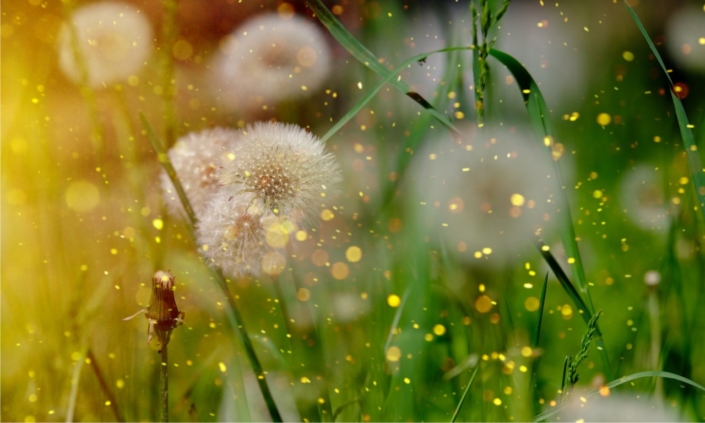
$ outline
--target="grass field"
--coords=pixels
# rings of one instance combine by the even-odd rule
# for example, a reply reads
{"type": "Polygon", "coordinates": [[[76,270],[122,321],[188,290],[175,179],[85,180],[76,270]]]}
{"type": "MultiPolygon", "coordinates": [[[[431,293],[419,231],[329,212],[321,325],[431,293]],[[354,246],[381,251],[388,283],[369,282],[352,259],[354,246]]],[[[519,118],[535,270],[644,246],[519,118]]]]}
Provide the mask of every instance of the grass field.
{"type": "Polygon", "coordinates": [[[25,0],[2,4],[2,170],[1,421],[705,421],[705,314],[700,308],[705,300],[705,176],[699,152],[705,137],[705,4],[701,1],[609,0],[549,2],[545,0],[375,1],[190,0],[60,1],[25,0]]]}

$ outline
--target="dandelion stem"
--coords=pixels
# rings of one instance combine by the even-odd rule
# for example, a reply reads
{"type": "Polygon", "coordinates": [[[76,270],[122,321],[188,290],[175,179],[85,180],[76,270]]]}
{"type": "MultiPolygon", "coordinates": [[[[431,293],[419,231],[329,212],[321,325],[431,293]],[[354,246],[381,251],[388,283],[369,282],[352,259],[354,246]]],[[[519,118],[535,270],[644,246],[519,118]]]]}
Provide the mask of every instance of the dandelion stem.
{"type": "Polygon", "coordinates": [[[116,421],[120,422],[124,422],[125,420],[122,416],[117,405],[117,401],[105,379],[93,351],[89,348],[86,353],[86,357],[89,361],[103,392],[108,399],[111,408],[115,415],[116,421]]]}
{"type": "Polygon", "coordinates": [[[66,1],[64,9],[66,15],[66,19],[69,23],[67,26],[69,33],[71,46],[73,51],[74,60],[78,68],[79,76],[79,85],[80,93],[87,105],[92,126],[92,138],[99,165],[102,165],[104,150],[103,142],[104,136],[104,131],[101,123],[99,117],[98,107],[94,90],[90,87],[88,66],[81,52],[77,30],[72,20],[73,4],[71,1],[66,1]]]}
{"type": "Polygon", "coordinates": [[[177,34],[177,25],[176,21],[177,5],[175,0],[164,0],[163,40],[162,51],[162,83],[164,90],[162,98],[162,104],[164,116],[164,132],[166,147],[170,147],[174,144],[176,137],[176,114],[174,102],[176,91],[176,86],[174,78],[174,64],[172,54],[172,50],[177,34]]]}
{"type": "Polygon", "coordinates": [[[160,367],[160,389],[161,411],[161,422],[169,422],[168,403],[168,343],[162,340],[160,367]]]}
{"type": "MultiPolygon", "coordinates": [[[[221,270],[209,267],[216,282],[221,289],[230,307],[226,311],[229,322],[243,344],[246,354],[257,377],[258,383],[273,422],[281,422],[282,419],[267,383],[263,369],[260,363],[246,329],[244,325],[244,321],[240,313],[234,298],[230,292],[225,278],[221,270]]],[[[159,161],[167,173],[177,192],[189,219],[188,229],[191,236],[195,240],[194,229],[198,221],[194,211],[165,149],[162,142],[147,119],[140,112],[139,116],[143,127],[147,133],[150,142],[153,148],[158,155],[159,161]]]]}

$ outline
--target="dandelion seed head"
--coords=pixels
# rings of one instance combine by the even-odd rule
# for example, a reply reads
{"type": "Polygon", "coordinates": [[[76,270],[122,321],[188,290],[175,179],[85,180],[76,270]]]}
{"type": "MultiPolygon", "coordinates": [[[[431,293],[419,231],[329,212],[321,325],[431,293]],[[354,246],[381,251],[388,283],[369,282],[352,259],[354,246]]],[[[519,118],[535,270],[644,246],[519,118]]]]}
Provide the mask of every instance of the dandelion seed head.
{"type": "MultiPolygon", "coordinates": [[[[151,53],[153,36],[151,27],[146,17],[130,4],[115,2],[100,2],[86,5],[76,10],[71,17],[76,30],[79,53],[87,68],[89,85],[96,88],[102,87],[106,84],[126,82],[127,78],[140,70],[151,53]]],[[[61,69],[72,80],[78,82],[81,76],[81,70],[76,60],[71,34],[68,24],[64,24],[58,35],[59,63],[61,69]]]]}
{"type": "Polygon", "coordinates": [[[226,195],[215,195],[207,206],[198,224],[196,232],[197,239],[201,252],[211,266],[220,267],[227,275],[237,277],[250,273],[256,275],[260,272],[262,258],[267,250],[265,239],[266,232],[261,210],[251,206],[252,195],[247,194],[231,198],[226,195]]]}
{"type": "Polygon", "coordinates": [[[687,71],[696,72],[701,74],[705,73],[705,14],[700,6],[693,4],[682,7],[670,17],[666,26],[665,41],[666,47],[671,56],[677,64],[687,71]]]}
{"type": "Polygon", "coordinates": [[[222,160],[219,179],[225,190],[235,196],[247,193],[253,194],[253,203],[269,214],[283,216],[292,221],[312,220],[317,214],[322,194],[330,193],[340,181],[340,170],[332,154],[325,152],[323,143],[315,137],[296,125],[266,122],[260,122],[247,127],[240,135],[237,141],[226,145],[226,159],[222,160]]]}
{"type": "Polygon", "coordinates": [[[620,184],[620,204],[627,218],[642,229],[659,232],[663,232],[668,228],[669,212],[666,199],[663,191],[660,173],[648,165],[638,165],[626,173],[620,184]]]}
{"type": "MultiPolygon", "coordinates": [[[[239,131],[222,128],[213,128],[189,134],[179,139],[175,145],[169,150],[168,154],[194,211],[200,218],[212,196],[218,188],[217,170],[226,144],[237,142],[239,131]]],[[[166,172],[162,172],[161,181],[163,196],[168,209],[175,216],[185,217],[185,213],[178,194],[166,172]]]]}
{"type": "Polygon", "coordinates": [[[222,105],[230,109],[236,109],[249,102],[253,101],[260,105],[283,100],[291,100],[308,96],[321,86],[330,72],[330,50],[325,41],[326,36],[315,23],[303,17],[295,15],[287,19],[283,19],[276,13],[259,15],[251,19],[238,28],[221,42],[220,52],[214,60],[212,81],[219,94],[222,105]]]}

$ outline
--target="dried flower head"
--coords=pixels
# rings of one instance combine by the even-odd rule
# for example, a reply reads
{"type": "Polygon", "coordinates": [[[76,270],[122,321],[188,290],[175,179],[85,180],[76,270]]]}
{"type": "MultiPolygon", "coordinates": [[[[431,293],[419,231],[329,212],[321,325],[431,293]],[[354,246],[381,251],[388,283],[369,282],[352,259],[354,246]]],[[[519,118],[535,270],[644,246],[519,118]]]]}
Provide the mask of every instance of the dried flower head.
{"type": "Polygon", "coordinates": [[[165,271],[159,270],[153,275],[152,282],[152,293],[150,298],[148,307],[131,316],[123,319],[124,321],[129,320],[142,313],[144,313],[149,322],[148,327],[148,336],[147,343],[150,343],[155,331],[163,349],[168,343],[173,329],[183,324],[185,313],[179,311],[175,301],[174,292],[174,286],[175,278],[169,270],[165,271]]]}
{"type": "MultiPolygon", "coordinates": [[[[212,196],[219,187],[216,171],[220,163],[225,145],[230,142],[236,142],[239,132],[235,130],[220,128],[214,128],[195,133],[191,133],[179,139],[175,145],[169,150],[168,154],[194,211],[199,218],[203,214],[212,196]]],[[[180,216],[185,216],[185,212],[174,186],[165,171],[161,173],[161,183],[165,202],[169,210],[174,214],[180,216]]]]}
{"type": "Polygon", "coordinates": [[[250,193],[254,205],[265,213],[273,213],[293,221],[310,220],[314,217],[321,200],[326,198],[341,179],[339,166],[335,161],[333,155],[324,151],[324,144],[317,138],[296,125],[267,122],[258,122],[244,130],[237,141],[228,143],[219,176],[225,192],[232,196],[239,196],[246,193],[250,193]]]}
{"type": "Polygon", "coordinates": [[[284,19],[275,13],[259,15],[249,20],[236,30],[221,43],[221,51],[213,67],[215,75],[211,80],[216,81],[222,103],[225,107],[238,108],[243,103],[259,96],[259,103],[301,98],[307,96],[321,86],[330,71],[330,50],[325,41],[325,34],[312,21],[297,15],[284,19]]]}
{"type": "MultiPolygon", "coordinates": [[[[71,19],[76,30],[80,55],[86,66],[88,74],[88,84],[93,87],[97,87],[122,81],[140,70],[151,52],[153,35],[151,27],[146,17],[131,5],[117,2],[100,2],[84,6],[75,11],[71,19]]],[[[58,36],[59,58],[60,67],[68,77],[75,81],[80,81],[81,69],[76,60],[70,29],[65,23],[58,36]]]]}
{"type": "Polygon", "coordinates": [[[264,227],[265,221],[262,215],[262,210],[252,204],[251,195],[242,195],[231,198],[226,195],[216,195],[205,210],[198,224],[196,233],[200,251],[210,264],[219,267],[228,275],[237,277],[249,273],[256,274],[260,272],[262,259],[267,249],[265,240],[266,232],[264,227]]]}

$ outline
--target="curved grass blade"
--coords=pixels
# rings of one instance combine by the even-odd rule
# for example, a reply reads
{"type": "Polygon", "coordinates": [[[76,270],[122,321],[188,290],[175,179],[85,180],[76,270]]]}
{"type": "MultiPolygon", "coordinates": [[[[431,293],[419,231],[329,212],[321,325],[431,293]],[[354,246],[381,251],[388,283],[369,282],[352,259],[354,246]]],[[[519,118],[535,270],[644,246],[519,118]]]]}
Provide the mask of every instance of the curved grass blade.
{"type": "MultiPolygon", "coordinates": [[[[510,71],[517,82],[523,97],[533,126],[537,136],[548,146],[553,140],[549,117],[549,110],[537,84],[526,69],[514,58],[508,54],[492,48],[489,54],[502,63],[510,71]]],[[[571,268],[579,290],[585,298],[584,304],[580,295],[576,296],[583,304],[582,308],[590,313],[582,316],[587,319],[594,314],[594,308],[589,291],[581,256],[577,244],[575,231],[572,220],[568,198],[563,182],[559,161],[554,160],[558,183],[561,188],[560,202],[561,210],[559,214],[561,221],[561,240],[567,255],[575,260],[571,268]]],[[[599,327],[597,331],[598,337],[597,342],[604,368],[606,378],[611,381],[612,375],[610,364],[599,327]]],[[[565,290],[569,285],[573,292],[567,291],[570,295],[577,292],[566,276],[566,284],[561,283],[565,290]]]]}
{"type": "Polygon", "coordinates": [[[390,346],[395,332],[397,328],[405,305],[409,297],[411,290],[410,286],[405,292],[400,304],[396,312],[387,338],[385,344],[383,351],[387,351],[390,346]]]}
{"type": "Polygon", "coordinates": [[[454,423],[456,420],[463,404],[469,391],[469,390],[475,379],[479,370],[479,366],[480,365],[476,366],[459,402],[453,415],[450,423],[454,423]]]}
{"type": "Polygon", "coordinates": [[[424,59],[434,54],[448,52],[463,50],[472,50],[472,47],[450,47],[416,55],[406,60],[392,71],[387,71],[385,78],[371,90],[349,111],[324,135],[321,137],[321,141],[325,142],[329,139],[336,133],[360,111],[366,104],[370,102],[386,83],[392,82],[394,77],[400,72],[407,68],[409,65],[424,59]]]}
{"type": "Polygon", "coordinates": [[[192,229],[197,225],[197,218],[173,165],[170,160],[165,147],[159,138],[154,129],[144,115],[140,111],[139,115],[140,121],[147,134],[149,140],[153,148],[157,154],[158,159],[169,177],[176,190],[182,204],[187,214],[192,229]]]}
{"type": "Polygon", "coordinates": [[[545,278],[542,290],[538,312],[539,312],[537,326],[536,324],[536,329],[534,332],[534,336],[532,342],[532,348],[537,348],[539,343],[540,334],[542,322],[542,318],[544,309],[547,290],[548,273],[547,271],[545,278]]]}
{"type": "Polygon", "coordinates": [[[702,165],[701,161],[691,128],[684,108],[680,99],[675,93],[675,87],[666,67],[659,53],[638,17],[630,5],[625,0],[624,3],[640,31],[644,37],[662,69],[667,79],[670,86],[670,92],[673,103],[687,158],[701,214],[705,219],[705,170],[702,165]]]}
{"type": "MultiPolygon", "coordinates": [[[[622,377],[607,384],[605,386],[610,389],[631,381],[642,378],[651,377],[659,377],[676,380],[685,383],[703,391],[705,391],[705,387],[687,378],[669,372],[661,371],[645,371],[622,377]]],[[[549,418],[560,412],[573,402],[568,402],[558,406],[539,415],[534,418],[534,421],[538,422],[549,418]]],[[[589,399],[599,394],[599,393],[602,388],[599,388],[582,395],[581,398],[589,399]]]]}
{"type": "MultiPolygon", "coordinates": [[[[328,29],[331,34],[342,46],[360,62],[380,76],[385,78],[389,76],[390,71],[378,61],[377,57],[352,36],[347,30],[328,9],[321,0],[306,0],[306,3],[311,9],[324,26],[328,29]]],[[[405,83],[399,79],[395,80],[390,79],[390,83],[396,88],[418,103],[439,121],[443,125],[460,135],[459,131],[451,122],[449,117],[439,112],[425,99],[421,95],[414,91],[405,83]]]]}
{"type": "Polygon", "coordinates": [[[362,400],[356,398],[341,405],[337,407],[332,416],[332,421],[335,422],[337,418],[343,410],[347,407],[356,403],[360,403],[361,401],[362,400]]]}

